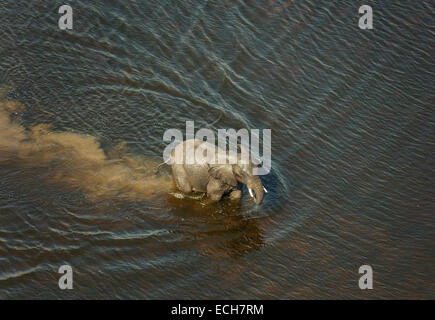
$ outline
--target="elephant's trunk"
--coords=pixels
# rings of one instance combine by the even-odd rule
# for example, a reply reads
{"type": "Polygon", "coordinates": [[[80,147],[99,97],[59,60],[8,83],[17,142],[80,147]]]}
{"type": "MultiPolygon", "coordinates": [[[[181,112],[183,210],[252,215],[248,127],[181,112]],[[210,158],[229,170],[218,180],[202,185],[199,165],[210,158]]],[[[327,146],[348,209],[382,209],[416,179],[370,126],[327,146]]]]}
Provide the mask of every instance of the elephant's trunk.
{"type": "Polygon", "coordinates": [[[264,196],[264,189],[261,180],[259,176],[253,176],[248,179],[247,183],[247,187],[251,196],[254,200],[254,202],[258,205],[262,203],[264,196]],[[252,193],[253,190],[255,194],[252,193]]]}

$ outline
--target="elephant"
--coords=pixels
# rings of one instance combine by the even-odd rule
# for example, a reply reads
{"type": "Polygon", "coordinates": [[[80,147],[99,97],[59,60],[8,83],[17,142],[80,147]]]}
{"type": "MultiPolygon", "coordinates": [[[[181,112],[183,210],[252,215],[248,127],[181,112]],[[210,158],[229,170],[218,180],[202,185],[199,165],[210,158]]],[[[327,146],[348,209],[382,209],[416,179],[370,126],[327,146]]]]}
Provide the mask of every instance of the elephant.
{"type": "MultiPolygon", "coordinates": [[[[171,153],[171,167],[174,180],[177,188],[184,193],[197,192],[205,192],[212,201],[219,201],[224,194],[229,194],[230,199],[238,200],[242,197],[241,184],[246,184],[250,194],[257,206],[262,203],[266,190],[263,185],[259,176],[253,175],[252,170],[255,165],[250,159],[247,164],[241,162],[241,153],[228,152],[202,140],[192,139],[193,141],[193,149],[196,153],[198,147],[212,149],[204,149],[215,153],[216,160],[220,153],[227,159],[233,158],[233,165],[228,160],[226,164],[211,163],[207,162],[198,162],[197,159],[191,159],[191,165],[186,160],[190,156],[186,154],[188,140],[183,141],[174,148],[171,153]],[[183,155],[182,160],[177,163],[176,158],[177,152],[184,152],[185,153],[177,153],[183,155]]],[[[242,151],[242,146],[238,146],[242,151]]]]}

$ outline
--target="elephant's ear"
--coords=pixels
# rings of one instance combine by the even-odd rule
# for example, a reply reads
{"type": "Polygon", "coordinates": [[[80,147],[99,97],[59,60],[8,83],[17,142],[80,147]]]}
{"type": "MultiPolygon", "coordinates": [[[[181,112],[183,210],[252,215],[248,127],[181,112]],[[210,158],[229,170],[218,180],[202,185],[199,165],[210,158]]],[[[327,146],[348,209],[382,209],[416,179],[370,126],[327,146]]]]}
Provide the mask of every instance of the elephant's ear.
{"type": "Polygon", "coordinates": [[[228,185],[233,186],[237,186],[237,181],[232,170],[232,166],[230,165],[220,165],[216,166],[211,166],[208,172],[214,178],[223,182],[228,185]]]}

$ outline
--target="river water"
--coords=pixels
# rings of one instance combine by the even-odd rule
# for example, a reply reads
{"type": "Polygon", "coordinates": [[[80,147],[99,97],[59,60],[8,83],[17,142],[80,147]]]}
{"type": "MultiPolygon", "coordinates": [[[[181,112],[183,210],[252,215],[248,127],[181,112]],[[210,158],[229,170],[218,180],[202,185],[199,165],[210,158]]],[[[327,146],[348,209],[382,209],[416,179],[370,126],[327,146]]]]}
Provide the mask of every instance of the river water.
{"type": "Polygon", "coordinates": [[[73,9],[73,30],[58,30],[60,0],[0,0],[0,241],[0,299],[110,299],[218,299],[435,298],[434,157],[435,146],[434,83],[434,6],[432,1],[316,1],[312,0],[216,1],[68,1],[73,9]],[[175,190],[167,166],[157,175],[153,170],[168,143],[162,140],[164,131],[172,127],[183,131],[191,119],[198,128],[272,129],[272,171],[261,179],[269,192],[260,206],[255,205],[245,190],[239,205],[227,200],[209,205],[201,195],[186,196],[175,190]],[[73,268],[74,290],[59,290],[59,266],[67,264],[73,268]],[[373,6],[373,30],[360,30],[358,8],[365,3],[373,6]],[[360,265],[370,265],[373,270],[373,290],[361,290],[358,285],[360,265]]]}

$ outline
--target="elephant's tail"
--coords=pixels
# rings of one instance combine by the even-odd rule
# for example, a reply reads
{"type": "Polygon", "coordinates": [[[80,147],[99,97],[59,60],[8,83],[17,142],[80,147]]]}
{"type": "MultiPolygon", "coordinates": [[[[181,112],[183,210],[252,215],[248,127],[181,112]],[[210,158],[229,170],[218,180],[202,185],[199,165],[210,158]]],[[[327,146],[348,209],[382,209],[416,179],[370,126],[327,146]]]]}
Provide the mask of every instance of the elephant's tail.
{"type": "Polygon", "coordinates": [[[156,174],[159,173],[160,168],[164,165],[168,163],[169,162],[163,162],[159,164],[155,167],[155,172],[156,174]]]}

